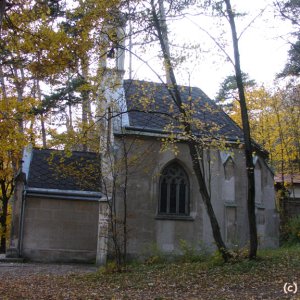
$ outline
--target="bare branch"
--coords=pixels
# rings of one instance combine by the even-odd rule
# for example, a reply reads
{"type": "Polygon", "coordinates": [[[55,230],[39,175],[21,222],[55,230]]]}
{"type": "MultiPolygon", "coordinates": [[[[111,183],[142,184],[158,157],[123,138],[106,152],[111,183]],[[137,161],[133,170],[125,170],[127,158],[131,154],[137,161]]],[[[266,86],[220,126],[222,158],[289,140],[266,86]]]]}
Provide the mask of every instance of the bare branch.
{"type": "Polygon", "coordinates": [[[225,55],[226,57],[230,62],[234,67],[234,63],[230,56],[226,51],[223,46],[219,43],[217,39],[213,36],[205,29],[195,22],[189,18],[186,18],[202,31],[207,34],[210,38],[218,47],[225,55]]]}
{"type": "Polygon", "coordinates": [[[258,18],[259,17],[263,14],[269,5],[266,6],[261,10],[259,14],[254,17],[244,29],[243,29],[238,37],[238,40],[240,40],[240,39],[245,32],[258,18]]]}

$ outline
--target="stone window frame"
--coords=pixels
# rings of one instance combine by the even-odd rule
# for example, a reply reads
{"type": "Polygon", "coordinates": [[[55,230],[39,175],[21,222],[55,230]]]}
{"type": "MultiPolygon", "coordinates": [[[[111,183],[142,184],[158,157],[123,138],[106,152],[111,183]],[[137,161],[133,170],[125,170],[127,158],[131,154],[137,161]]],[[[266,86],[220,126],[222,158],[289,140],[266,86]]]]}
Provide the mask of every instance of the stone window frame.
{"type": "Polygon", "coordinates": [[[255,185],[255,202],[256,206],[262,208],[264,207],[263,194],[263,165],[259,158],[257,156],[253,158],[254,169],[255,185]],[[259,198],[261,199],[257,199],[258,193],[257,189],[258,185],[260,189],[259,198]],[[260,182],[256,182],[258,181],[258,173],[260,177],[260,182]],[[259,170],[259,174],[258,172],[259,170]]]}
{"type": "Polygon", "coordinates": [[[162,168],[161,174],[159,179],[158,209],[156,219],[167,219],[190,220],[194,220],[190,216],[190,182],[189,177],[187,172],[181,163],[177,160],[173,160],[162,168]],[[175,211],[171,212],[171,197],[171,189],[170,185],[172,182],[175,183],[175,193],[176,191],[175,200],[175,211]],[[184,182],[185,187],[184,194],[184,212],[180,212],[180,194],[182,179],[184,182]],[[167,198],[163,201],[165,201],[165,209],[162,209],[162,185],[164,180],[167,180],[167,184],[165,193],[167,193],[167,198]]]}
{"type": "Polygon", "coordinates": [[[223,164],[224,170],[224,178],[227,182],[228,181],[233,177],[235,178],[235,164],[233,159],[230,155],[223,164]],[[232,173],[228,173],[227,168],[229,163],[230,165],[231,163],[232,170],[229,170],[233,172],[232,173]]]}
{"type": "Polygon", "coordinates": [[[222,153],[221,151],[221,156],[223,168],[224,176],[223,181],[223,185],[233,180],[233,187],[232,185],[233,191],[233,197],[229,199],[224,199],[224,202],[227,203],[236,203],[235,189],[236,173],[236,165],[233,157],[231,154],[224,152],[222,153]],[[227,167],[230,162],[232,168],[230,173],[228,173],[227,167]]]}
{"type": "Polygon", "coordinates": [[[234,202],[225,202],[224,205],[224,233],[225,241],[228,246],[233,246],[235,243],[237,239],[238,231],[237,212],[238,208],[237,204],[234,202]],[[228,232],[228,209],[234,209],[235,211],[235,218],[233,226],[234,226],[234,240],[229,239],[229,236],[232,234],[228,232]]]}

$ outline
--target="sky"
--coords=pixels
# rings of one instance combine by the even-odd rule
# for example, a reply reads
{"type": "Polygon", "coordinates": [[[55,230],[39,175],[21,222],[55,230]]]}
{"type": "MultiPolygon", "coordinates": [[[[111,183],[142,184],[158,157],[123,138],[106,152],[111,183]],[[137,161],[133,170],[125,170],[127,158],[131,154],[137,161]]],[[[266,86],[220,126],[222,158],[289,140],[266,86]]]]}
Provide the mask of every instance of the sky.
{"type": "MultiPolygon", "coordinates": [[[[209,97],[214,98],[220,86],[225,77],[234,73],[233,65],[228,61],[223,53],[201,28],[205,29],[221,43],[224,43],[223,49],[232,56],[231,34],[229,24],[220,24],[220,19],[216,18],[212,22],[211,18],[196,16],[190,15],[182,20],[174,22],[169,26],[170,36],[170,43],[176,45],[174,48],[177,52],[181,50],[181,55],[188,57],[184,63],[176,70],[178,81],[181,84],[200,87],[209,97]],[[191,45],[195,45],[196,50],[181,49],[177,46],[184,44],[191,45]]],[[[287,60],[287,54],[289,47],[289,42],[290,38],[289,34],[292,30],[292,26],[288,21],[284,21],[274,13],[273,6],[273,0],[232,0],[232,5],[237,11],[248,13],[245,17],[236,20],[238,34],[244,32],[239,42],[241,65],[243,71],[249,74],[251,79],[254,79],[259,85],[263,85],[269,88],[273,87],[276,74],[282,70],[287,60]],[[261,16],[257,17],[262,9],[266,8],[264,12],[261,16]]],[[[135,61],[133,67],[135,71],[133,75],[134,78],[158,81],[157,76],[152,73],[149,68],[139,61],[135,61]]],[[[142,56],[157,70],[161,64],[157,59],[157,49],[150,50],[142,56]]]]}

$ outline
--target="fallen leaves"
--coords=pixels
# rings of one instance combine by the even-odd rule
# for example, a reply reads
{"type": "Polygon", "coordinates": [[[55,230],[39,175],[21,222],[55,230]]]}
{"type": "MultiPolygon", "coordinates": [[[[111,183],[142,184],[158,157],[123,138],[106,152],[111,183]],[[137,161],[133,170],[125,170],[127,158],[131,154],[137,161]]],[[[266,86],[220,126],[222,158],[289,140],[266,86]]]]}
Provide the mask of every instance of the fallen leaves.
{"type": "Polygon", "coordinates": [[[0,300],[29,299],[53,299],[57,300],[80,299],[86,300],[103,299],[111,300],[128,299],[154,299],[158,300],[177,299],[259,299],[300,299],[300,293],[293,295],[284,294],[283,287],[285,282],[296,282],[300,286],[300,254],[299,247],[294,248],[274,250],[262,253],[260,259],[256,261],[245,260],[237,263],[221,265],[217,262],[172,263],[156,265],[141,265],[129,266],[130,272],[107,274],[97,272],[86,274],[61,275],[47,274],[30,274],[26,276],[12,276],[8,273],[5,277],[1,275],[1,264],[0,267],[0,300]]]}

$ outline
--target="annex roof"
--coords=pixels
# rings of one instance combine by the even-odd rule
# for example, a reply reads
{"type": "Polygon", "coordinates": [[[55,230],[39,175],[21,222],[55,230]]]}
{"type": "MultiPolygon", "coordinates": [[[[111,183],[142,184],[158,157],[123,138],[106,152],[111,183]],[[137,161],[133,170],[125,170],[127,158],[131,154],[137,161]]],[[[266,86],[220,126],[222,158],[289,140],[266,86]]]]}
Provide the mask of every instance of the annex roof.
{"type": "Polygon", "coordinates": [[[68,191],[72,194],[79,192],[100,192],[100,180],[101,176],[100,167],[100,159],[99,154],[88,152],[84,152],[74,151],[70,153],[66,153],[63,151],[48,149],[33,149],[31,155],[31,156],[27,181],[27,189],[34,191],[43,191],[50,190],[55,194],[59,193],[59,191],[68,191]]]}
{"type": "MultiPolygon", "coordinates": [[[[170,94],[170,89],[172,93],[172,88],[168,89],[165,84],[159,83],[135,80],[124,80],[124,85],[125,97],[127,105],[129,120],[129,124],[128,128],[142,131],[165,132],[171,128],[173,132],[180,132],[179,123],[173,119],[180,117],[180,114],[170,94]]],[[[241,128],[219,107],[200,89],[196,87],[178,86],[185,106],[192,111],[192,116],[195,121],[193,128],[195,134],[199,136],[214,137],[222,137],[232,141],[243,140],[243,136],[241,128]]]]}

